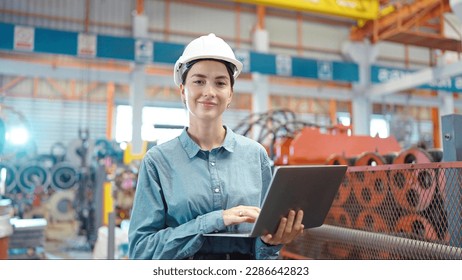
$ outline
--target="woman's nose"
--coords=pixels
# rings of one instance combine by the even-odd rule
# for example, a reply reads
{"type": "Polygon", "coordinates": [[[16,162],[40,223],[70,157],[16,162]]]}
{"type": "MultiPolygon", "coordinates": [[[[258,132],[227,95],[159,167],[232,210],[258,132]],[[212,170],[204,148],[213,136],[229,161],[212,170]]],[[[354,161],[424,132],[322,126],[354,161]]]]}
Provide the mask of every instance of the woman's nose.
{"type": "Polygon", "coordinates": [[[203,93],[205,96],[209,96],[214,97],[216,94],[216,92],[213,86],[209,84],[207,84],[204,88],[203,93]]]}

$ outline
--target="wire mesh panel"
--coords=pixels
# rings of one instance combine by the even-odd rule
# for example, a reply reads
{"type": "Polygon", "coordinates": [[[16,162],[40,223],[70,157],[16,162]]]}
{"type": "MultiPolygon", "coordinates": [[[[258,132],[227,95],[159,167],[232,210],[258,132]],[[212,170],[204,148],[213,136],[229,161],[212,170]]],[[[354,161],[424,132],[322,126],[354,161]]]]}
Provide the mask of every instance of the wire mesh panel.
{"type": "Polygon", "coordinates": [[[462,259],[462,162],[445,163],[396,164],[373,166],[361,166],[349,167],[332,206],[325,220],[325,224],[319,228],[309,229],[299,238],[285,247],[285,252],[315,259],[462,259]]]}

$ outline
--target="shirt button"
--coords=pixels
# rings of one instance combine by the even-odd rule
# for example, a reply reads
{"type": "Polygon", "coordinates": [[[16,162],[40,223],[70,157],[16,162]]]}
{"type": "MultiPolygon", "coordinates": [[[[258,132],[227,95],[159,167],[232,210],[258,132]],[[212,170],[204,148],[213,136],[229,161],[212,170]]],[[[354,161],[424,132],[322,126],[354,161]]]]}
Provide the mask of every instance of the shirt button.
{"type": "Polygon", "coordinates": [[[221,191],[219,190],[221,189],[217,188],[213,190],[217,193],[221,191]]]}
{"type": "Polygon", "coordinates": [[[210,162],[211,165],[214,166],[215,166],[215,163],[214,162],[210,162]]]}

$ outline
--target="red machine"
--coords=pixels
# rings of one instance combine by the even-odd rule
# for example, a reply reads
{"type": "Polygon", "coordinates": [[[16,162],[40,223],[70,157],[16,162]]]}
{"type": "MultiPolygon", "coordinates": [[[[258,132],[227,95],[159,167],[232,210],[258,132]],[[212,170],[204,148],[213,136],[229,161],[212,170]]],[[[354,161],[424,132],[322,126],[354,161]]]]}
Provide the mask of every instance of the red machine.
{"type": "MultiPolygon", "coordinates": [[[[395,137],[384,138],[365,136],[348,135],[348,127],[338,126],[333,128],[329,129],[327,133],[322,133],[318,127],[305,127],[292,138],[284,137],[277,140],[274,145],[274,161],[276,165],[289,165],[312,164],[325,164],[332,155],[340,155],[346,159],[353,159],[364,153],[373,151],[382,155],[400,152],[401,148],[395,137]]],[[[341,164],[353,165],[346,162],[338,162],[341,164]]]]}

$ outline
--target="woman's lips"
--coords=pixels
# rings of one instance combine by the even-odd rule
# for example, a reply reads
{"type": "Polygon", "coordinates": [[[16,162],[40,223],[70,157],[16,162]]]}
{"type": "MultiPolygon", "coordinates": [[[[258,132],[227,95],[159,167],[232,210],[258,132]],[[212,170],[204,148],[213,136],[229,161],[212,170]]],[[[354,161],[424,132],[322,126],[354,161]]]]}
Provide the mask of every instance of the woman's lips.
{"type": "Polygon", "coordinates": [[[216,103],[212,102],[198,102],[204,106],[208,107],[212,107],[217,105],[216,103]]]}

